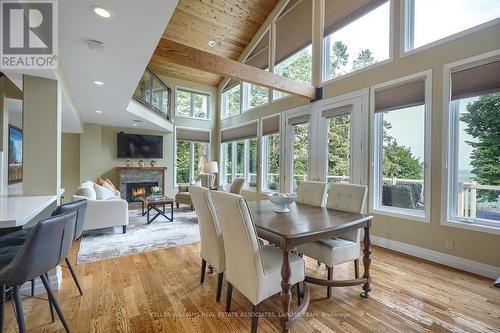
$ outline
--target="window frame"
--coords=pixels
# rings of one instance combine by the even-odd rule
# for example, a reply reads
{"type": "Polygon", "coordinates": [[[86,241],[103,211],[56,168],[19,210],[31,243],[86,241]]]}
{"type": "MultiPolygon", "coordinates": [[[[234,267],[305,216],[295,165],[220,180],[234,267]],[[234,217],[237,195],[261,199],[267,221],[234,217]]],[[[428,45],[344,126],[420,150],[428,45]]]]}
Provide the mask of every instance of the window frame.
{"type": "Polygon", "coordinates": [[[225,91],[221,91],[221,101],[222,101],[220,109],[221,109],[221,119],[227,119],[241,115],[243,111],[243,82],[240,82],[239,84],[225,91]],[[239,111],[237,114],[231,115],[230,116],[227,114],[226,105],[226,100],[227,98],[225,94],[227,93],[236,86],[240,86],[239,94],[240,100],[239,107],[239,111]]]}
{"type": "Polygon", "coordinates": [[[500,17],[480,24],[441,38],[432,42],[420,46],[416,48],[409,48],[410,45],[413,46],[414,32],[414,0],[405,0],[401,8],[401,17],[403,18],[401,28],[404,29],[400,35],[400,58],[438,46],[488,28],[496,25],[500,23],[500,17]]]}
{"type": "Polygon", "coordinates": [[[370,195],[369,206],[369,212],[375,214],[396,217],[401,219],[421,222],[430,223],[431,207],[432,202],[431,193],[431,181],[432,117],[432,70],[428,70],[375,85],[370,88],[370,138],[371,142],[370,157],[370,182],[369,191],[370,195]],[[424,208],[421,212],[416,210],[386,206],[381,204],[381,187],[382,181],[381,170],[383,159],[383,141],[382,130],[380,122],[376,121],[375,106],[375,91],[380,88],[404,83],[419,78],[425,78],[425,94],[424,147],[424,208]]]}
{"type": "Polygon", "coordinates": [[[194,144],[196,143],[203,144],[207,144],[207,161],[211,160],[211,147],[212,139],[210,130],[202,130],[193,128],[181,127],[177,127],[176,129],[180,128],[185,129],[191,129],[199,131],[204,131],[209,133],[209,142],[205,142],[186,140],[178,140],[176,132],[173,144],[174,154],[174,165],[173,172],[174,184],[174,188],[180,185],[190,185],[194,180],[194,144]],[[189,183],[178,183],[177,180],[177,147],[179,141],[187,142],[190,143],[190,164],[189,179],[190,177],[189,183]]]}
{"type": "Polygon", "coordinates": [[[207,121],[212,121],[212,96],[211,92],[182,87],[177,85],[175,88],[175,117],[187,119],[193,119],[207,121]],[[201,95],[207,97],[207,118],[198,117],[194,116],[194,95],[201,95]],[[180,91],[185,92],[190,94],[190,116],[178,114],[178,92],[180,91]]]}
{"type": "MultiPolygon", "coordinates": [[[[310,47],[311,47],[311,57],[312,55],[312,43],[307,45],[303,48],[290,55],[281,61],[281,62],[274,64],[273,68],[273,72],[274,74],[282,76],[282,75],[277,73],[276,71],[276,67],[277,67],[284,62],[310,47]]],[[[277,98],[276,94],[281,92],[276,90],[270,89],[271,101],[270,103],[282,100],[286,98],[292,97],[295,95],[284,93],[286,95],[277,98]]],[[[314,69],[313,68],[314,64],[312,62],[311,65],[311,79],[313,74],[314,69]]],[[[313,84],[311,83],[303,83],[306,84],[313,84]]],[[[297,82],[301,82],[296,80],[295,80],[297,82]]]]}
{"type": "MultiPolygon", "coordinates": [[[[282,125],[281,120],[282,120],[281,113],[259,118],[260,119],[259,135],[261,139],[260,144],[261,158],[260,156],[261,165],[260,170],[258,167],[258,171],[260,171],[260,191],[264,193],[269,192],[273,193],[276,192],[280,192],[282,189],[282,164],[283,162],[281,158],[282,154],[282,144],[283,140],[281,126],[282,125]],[[272,190],[268,188],[267,176],[268,174],[268,150],[267,143],[268,137],[273,135],[277,135],[279,140],[279,149],[278,147],[279,155],[278,182],[279,190],[272,190]],[[277,114],[278,117],[279,129],[278,133],[273,134],[269,135],[264,135],[262,132],[265,119],[276,117],[277,114]]],[[[259,180],[259,174],[258,177],[259,180]]]]}
{"type": "Polygon", "coordinates": [[[442,139],[443,145],[442,164],[443,166],[441,176],[442,180],[441,185],[441,213],[440,224],[446,226],[463,229],[472,230],[493,234],[500,235],[500,226],[495,226],[488,222],[477,223],[478,219],[454,217],[452,213],[455,207],[452,197],[455,192],[455,173],[457,172],[455,164],[456,158],[456,143],[457,133],[456,128],[457,120],[456,113],[451,110],[457,105],[450,100],[451,84],[451,73],[454,68],[490,59],[500,58],[500,50],[496,50],[479,55],[447,64],[443,65],[443,92],[448,92],[443,94],[443,114],[442,118],[443,124],[442,139]]]}
{"type": "Polygon", "coordinates": [[[256,109],[263,107],[269,104],[270,104],[269,99],[269,93],[270,89],[268,88],[253,84],[245,82],[241,82],[241,91],[240,93],[241,97],[241,101],[240,114],[243,113],[255,110],[256,109]],[[257,106],[250,106],[249,99],[250,101],[251,93],[251,86],[256,86],[267,90],[267,102],[257,106]]]}
{"type": "Polygon", "coordinates": [[[256,167],[256,173],[257,181],[255,187],[251,187],[249,184],[250,179],[249,174],[249,165],[250,155],[249,151],[250,147],[250,140],[256,140],[257,155],[258,157],[259,148],[258,137],[252,137],[254,138],[239,139],[232,141],[221,143],[220,149],[221,155],[220,163],[222,172],[219,178],[219,182],[221,186],[230,185],[229,183],[226,183],[227,176],[225,160],[226,148],[226,144],[232,143],[231,176],[232,182],[236,178],[237,160],[237,143],[243,141],[244,145],[243,154],[243,177],[245,178],[245,182],[244,189],[247,190],[256,192],[258,187],[259,170],[258,165],[258,161],[256,167]]]}

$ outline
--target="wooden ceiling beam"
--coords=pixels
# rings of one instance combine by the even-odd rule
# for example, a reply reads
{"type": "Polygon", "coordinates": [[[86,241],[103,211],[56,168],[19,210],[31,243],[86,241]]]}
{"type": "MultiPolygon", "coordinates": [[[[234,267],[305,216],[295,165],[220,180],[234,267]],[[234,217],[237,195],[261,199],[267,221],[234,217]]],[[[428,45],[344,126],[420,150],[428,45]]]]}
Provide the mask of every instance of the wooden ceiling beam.
{"type": "Polygon", "coordinates": [[[236,80],[254,84],[287,93],[307,98],[311,100],[316,99],[316,88],[308,84],[301,83],[279,75],[250,66],[236,61],[201,50],[166,39],[162,38],[159,43],[155,51],[155,55],[161,57],[168,62],[232,78],[236,80]]]}

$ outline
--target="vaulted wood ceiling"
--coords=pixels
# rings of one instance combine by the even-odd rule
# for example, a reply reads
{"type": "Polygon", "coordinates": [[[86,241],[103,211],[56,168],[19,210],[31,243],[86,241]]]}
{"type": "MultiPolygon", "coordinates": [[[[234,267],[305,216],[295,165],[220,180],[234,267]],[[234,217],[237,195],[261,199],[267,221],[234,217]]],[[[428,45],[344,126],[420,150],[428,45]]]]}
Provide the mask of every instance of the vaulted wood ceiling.
{"type": "MultiPolygon", "coordinates": [[[[164,38],[235,60],[243,51],[276,4],[279,0],[179,0],[177,7],[163,35],[164,38]],[[209,40],[214,40],[219,44],[214,47],[208,47],[209,40]]],[[[217,87],[223,77],[202,71],[166,62],[161,57],[154,55],[148,66],[156,73],[206,84],[217,87]]]]}

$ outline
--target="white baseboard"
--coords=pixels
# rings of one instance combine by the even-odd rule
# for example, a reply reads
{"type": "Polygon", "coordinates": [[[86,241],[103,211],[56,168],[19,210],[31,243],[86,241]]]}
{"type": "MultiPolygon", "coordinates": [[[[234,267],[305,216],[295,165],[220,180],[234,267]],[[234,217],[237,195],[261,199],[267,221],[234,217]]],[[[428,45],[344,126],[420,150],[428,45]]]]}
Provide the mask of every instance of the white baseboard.
{"type": "Polygon", "coordinates": [[[396,251],[441,264],[479,275],[494,279],[500,276],[500,267],[490,265],[459,257],[432,250],[384,238],[376,236],[370,236],[372,243],[378,246],[396,251]]]}
{"type": "MultiPolygon", "coordinates": [[[[57,266],[55,270],[52,270],[49,274],[50,283],[52,291],[56,291],[60,289],[60,286],[62,282],[62,270],[60,266],[57,266]]],[[[40,278],[36,278],[35,281],[35,295],[45,294],[46,292],[45,288],[40,278]]],[[[31,296],[31,282],[27,282],[21,286],[20,291],[22,296],[31,296]]]]}

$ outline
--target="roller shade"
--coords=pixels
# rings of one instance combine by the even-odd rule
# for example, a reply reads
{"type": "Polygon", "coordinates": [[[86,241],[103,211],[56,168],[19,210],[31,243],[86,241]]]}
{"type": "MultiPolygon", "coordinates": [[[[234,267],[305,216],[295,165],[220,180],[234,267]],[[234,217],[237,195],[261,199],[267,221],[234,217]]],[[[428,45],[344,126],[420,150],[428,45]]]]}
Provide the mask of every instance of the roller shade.
{"type": "Polygon", "coordinates": [[[326,36],[334,31],[339,29],[376,8],[377,7],[387,2],[389,0],[325,0],[325,10],[324,35],[326,36]]]}
{"type": "Polygon", "coordinates": [[[223,143],[238,140],[240,140],[257,137],[257,122],[254,122],[238,127],[227,129],[221,131],[221,142],[223,143]]]}
{"type": "Polygon", "coordinates": [[[351,104],[331,109],[325,110],[322,111],[322,117],[329,118],[340,116],[348,114],[352,111],[353,105],[351,104]]]}
{"type": "Polygon", "coordinates": [[[291,8],[276,20],[276,49],[275,64],[279,63],[310,44],[312,40],[312,0],[303,0],[291,8]]]}
{"type": "Polygon", "coordinates": [[[421,78],[417,80],[410,81],[390,87],[378,89],[375,92],[375,112],[383,112],[403,108],[425,104],[425,78],[421,78]]]}
{"type": "Polygon", "coordinates": [[[176,134],[177,140],[188,141],[204,142],[209,143],[210,139],[210,132],[208,131],[204,131],[192,129],[181,128],[177,128],[176,130],[176,134]]]}
{"type": "Polygon", "coordinates": [[[244,63],[250,66],[258,68],[264,70],[268,68],[269,52],[269,32],[267,32],[253,50],[245,61],[244,63]]]}
{"type": "Polygon", "coordinates": [[[456,71],[452,71],[451,76],[452,85],[451,94],[451,99],[453,100],[487,94],[500,91],[500,60],[495,61],[456,71]]]}
{"type": "Polygon", "coordinates": [[[266,118],[262,120],[262,134],[263,136],[275,134],[279,133],[280,129],[280,124],[279,119],[280,119],[279,115],[277,115],[272,117],[266,118]]]}
{"type": "Polygon", "coordinates": [[[307,123],[309,122],[310,116],[309,114],[305,114],[307,115],[303,115],[291,118],[288,119],[288,124],[291,125],[297,125],[307,123]]]}

